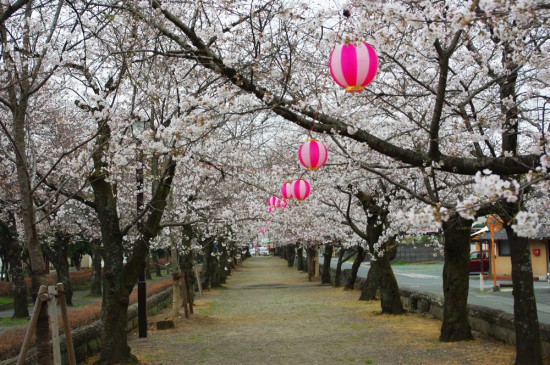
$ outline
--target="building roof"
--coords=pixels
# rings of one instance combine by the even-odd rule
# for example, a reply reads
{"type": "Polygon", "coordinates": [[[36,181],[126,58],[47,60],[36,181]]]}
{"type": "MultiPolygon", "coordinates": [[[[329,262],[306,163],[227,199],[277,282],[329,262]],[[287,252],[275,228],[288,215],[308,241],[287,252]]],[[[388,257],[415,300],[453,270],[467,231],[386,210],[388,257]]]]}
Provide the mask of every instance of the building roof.
{"type": "MultiPolygon", "coordinates": [[[[550,226],[543,225],[535,237],[532,237],[532,239],[550,239],[550,226]]],[[[491,234],[485,226],[485,230],[481,230],[472,235],[472,237],[480,233],[483,233],[476,239],[481,241],[491,240],[491,234]]],[[[495,240],[507,240],[508,238],[505,228],[500,231],[495,233],[495,240]]]]}

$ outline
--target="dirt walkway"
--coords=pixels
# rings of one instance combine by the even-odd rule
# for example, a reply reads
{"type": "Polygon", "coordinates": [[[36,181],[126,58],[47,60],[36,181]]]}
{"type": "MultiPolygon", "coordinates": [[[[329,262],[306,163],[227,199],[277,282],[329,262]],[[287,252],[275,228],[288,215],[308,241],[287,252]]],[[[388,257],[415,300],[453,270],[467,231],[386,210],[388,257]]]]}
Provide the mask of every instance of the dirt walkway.
{"type": "Polygon", "coordinates": [[[175,329],[160,331],[153,330],[154,322],[170,318],[171,310],[166,310],[153,318],[149,318],[150,328],[147,339],[139,339],[133,334],[130,339],[132,350],[144,364],[156,365],[209,364],[225,365],[240,364],[446,364],[513,364],[514,347],[488,338],[459,343],[439,343],[438,338],[441,321],[410,314],[402,316],[381,315],[379,302],[369,303],[359,302],[357,293],[309,282],[305,274],[286,267],[286,262],[277,257],[258,257],[247,260],[230,278],[226,287],[208,292],[197,303],[194,314],[189,320],[178,319],[175,329]]]}

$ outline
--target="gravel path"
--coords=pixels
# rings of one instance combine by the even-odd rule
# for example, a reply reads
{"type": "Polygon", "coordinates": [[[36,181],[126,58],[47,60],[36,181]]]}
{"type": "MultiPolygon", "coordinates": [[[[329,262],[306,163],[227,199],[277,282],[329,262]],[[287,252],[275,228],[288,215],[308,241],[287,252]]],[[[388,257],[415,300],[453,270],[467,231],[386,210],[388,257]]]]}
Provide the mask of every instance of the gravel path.
{"type": "Polygon", "coordinates": [[[515,347],[487,338],[458,343],[439,343],[438,338],[441,321],[412,314],[400,316],[381,315],[379,302],[364,303],[356,300],[360,294],[307,281],[307,275],[287,267],[286,262],[277,257],[256,257],[247,260],[229,279],[226,287],[210,291],[197,300],[194,315],[189,319],[177,319],[175,329],[160,331],[154,329],[154,322],[171,318],[171,308],[149,319],[150,328],[147,339],[140,339],[134,334],[129,338],[130,346],[142,363],[151,365],[190,364],[407,364],[513,364],[515,347]]]}

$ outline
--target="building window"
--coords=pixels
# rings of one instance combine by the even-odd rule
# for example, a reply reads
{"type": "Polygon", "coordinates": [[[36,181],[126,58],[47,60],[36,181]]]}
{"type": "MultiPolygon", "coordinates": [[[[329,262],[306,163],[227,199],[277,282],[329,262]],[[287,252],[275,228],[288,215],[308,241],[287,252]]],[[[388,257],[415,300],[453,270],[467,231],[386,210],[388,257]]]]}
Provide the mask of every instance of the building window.
{"type": "Polygon", "coordinates": [[[510,242],[507,240],[499,240],[498,243],[498,252],[499,256],[509,256],[511,255],[510,250],[510,242]]]}

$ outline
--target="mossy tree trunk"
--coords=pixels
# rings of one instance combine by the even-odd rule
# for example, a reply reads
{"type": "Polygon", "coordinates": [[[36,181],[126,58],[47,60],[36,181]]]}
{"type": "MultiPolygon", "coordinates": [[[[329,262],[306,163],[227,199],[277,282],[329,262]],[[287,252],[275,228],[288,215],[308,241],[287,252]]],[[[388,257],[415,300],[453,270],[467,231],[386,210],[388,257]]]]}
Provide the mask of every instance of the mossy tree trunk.
{"type": "Polygon", "coordinates": [[[467,303],[469,287],[469,268],[470,238],[472,221],[461,218],[458,214],[455,214],[442,224],[445,242],[444,243],[444,253],[445,261],[443,271],[443,292],[444,296],[443,313],[443,319],[440,336],[440,340],[445,342],[469,340],[474,339],[471,330],[468,318],[468,312],[467,303]]]}

